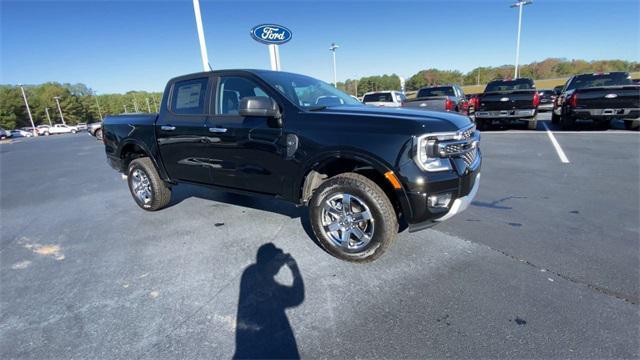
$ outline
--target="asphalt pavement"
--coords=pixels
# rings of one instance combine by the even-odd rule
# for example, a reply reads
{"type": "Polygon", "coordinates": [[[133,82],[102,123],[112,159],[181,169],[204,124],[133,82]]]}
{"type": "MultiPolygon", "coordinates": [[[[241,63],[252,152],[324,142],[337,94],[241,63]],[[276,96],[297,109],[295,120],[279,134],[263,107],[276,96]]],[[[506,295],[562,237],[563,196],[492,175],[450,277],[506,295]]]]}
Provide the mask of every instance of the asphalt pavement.
{"type": "Polygon", "coordinates": [[[571,132],[560,132],[547,122],[540,122],[538,130],[498,129],[482,133],[483,173],[479,195],[468,211],[432,229],[415,233],[402,232],[389,252],[372,264],[358,265],[340,261],[323,252],[310,238],[305,209],[280,201],[234,195],[183,185],[176,187],[171,207],[151,214],[136,207],[123,180],[106,163],[102,144],[85,134],[19,140],[0,146],[0,358],[108,358],[113,359],[228,358],[260,349],[279,349],[282,356],[317,358],[639,358],[640,236],[640,139],[639,132],[594,130],[587,125],[571,132]],[[264,258],[280,258],[279,250],[291,256],[274,269],[265,267],[264,258]],[[239,311],[238,303],[262,304],[254,312],[239,311]],[[550,136],[554,137],[569,161],[562,162],[550,136]]]}

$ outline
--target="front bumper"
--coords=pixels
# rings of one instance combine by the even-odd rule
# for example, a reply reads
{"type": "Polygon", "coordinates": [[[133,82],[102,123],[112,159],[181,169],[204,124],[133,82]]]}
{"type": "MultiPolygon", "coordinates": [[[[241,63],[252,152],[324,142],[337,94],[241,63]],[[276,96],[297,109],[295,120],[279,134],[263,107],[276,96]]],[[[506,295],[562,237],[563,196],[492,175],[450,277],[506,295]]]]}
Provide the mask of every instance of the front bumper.
{"type": "Polygon", "coordinates": [[[481,174],[477,174],[473,187],[469,194],[465,196],[459,198],[454,201],[453,204],[447,213],[443,216],[434,220],[434,221],[439,222],[445,221],[467,209],[470,204],[471,204],[477,193],[479,188],[481,174]]]}

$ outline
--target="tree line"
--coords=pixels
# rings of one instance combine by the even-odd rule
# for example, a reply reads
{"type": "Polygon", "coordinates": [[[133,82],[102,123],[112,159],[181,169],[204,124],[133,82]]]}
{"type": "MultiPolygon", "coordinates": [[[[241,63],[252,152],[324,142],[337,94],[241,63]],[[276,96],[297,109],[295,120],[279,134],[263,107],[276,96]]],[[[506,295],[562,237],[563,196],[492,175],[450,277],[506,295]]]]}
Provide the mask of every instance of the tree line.
{"type": "MultiPolygon", "coordinates": [[[[85,84],[63,84],[51,82],[45,84],[24,86],[35,125],[54,123],[62,122],[54,97],[59,97],[60,106],[66,123],[71,124],[100,121],[104,116],[129,112],[156,112],[163,93],[157,92],[131,91],[124,94],[112,94],[96,95],[94,91],[85,84]]],[[[617,71],[640,72],[640,63],[621,60],[603,60],[591,61],[550,58],[543,61],[522,65],[520,69],[521,76],[536,79],[549,79],[566,77],[578,73],[617,71]]],[[[466,85],[485,84],[492,80],[513,77],[514,65],[505,65],[496,67],[478,67],[466,73],[455,70],[426,69],[418,72],[405,81],[405,90],[412,91],[427,86],[442,84],[453,84],[466,85]]],[[[12,85],[0,85],[0,128],[11,129],[30,126],[30,122],[20,87],[12,85]]],[[[393,75],[369,76],[337,83],[337,87],[350,94],[361,96],[366,92],[382,90],[400,90],[401,84],[399,76],[393,75]]]]}
{"type": "MultiPolygon", "coordinates": [[[[622,71],[633,72],[640,71],[640,63],[621,60],[597,60],[593,61],[560,59],[556,58],[549,58],[543,61],[520,65],[520,77],[526,77],[538,80],[568,77],[574,74],[585,73],[615,71],[622,71]]],[[[441,70],[432,68],[420,71],[406,80],[405,85],[405,91],[413,91],[425,86],[429,86],[446,84],[473,85],[487,84],[490,80],[513,78],[514,70],[514,65],[504,65],[496,67],[478,67],[466,73],[456,70],[441,70]]],[[[349,79],[343,82],[338,82],[337,86],[344,91],[357,96],[361,96],[366,92],[382,90],[400,90],[401,85],[399,76],[393,74],[380,76],[370,76],[357,79],[349,79]]]]}
{"type": "MultiPolygon", "coordinates": [[[[38,85],[23,85],[35,125],[50,124],[62,123],[60,109],[64,118],[64,122],[71,125],[83,122],[89,123],[99,121],[105,116],[130,112],[156,112],[163,93],[155,92],[131,91],[124,94],[114,94],[96,95],[94,91],[84,84],[63,84],[51,82],[38,85]],[[56,103],[55,97],[59,98],[60,110],[56,103]]],[[[7,85],[0,85],[0,128],[11,129],[31,126],[26,106],[19,86],[7,85]]]]}

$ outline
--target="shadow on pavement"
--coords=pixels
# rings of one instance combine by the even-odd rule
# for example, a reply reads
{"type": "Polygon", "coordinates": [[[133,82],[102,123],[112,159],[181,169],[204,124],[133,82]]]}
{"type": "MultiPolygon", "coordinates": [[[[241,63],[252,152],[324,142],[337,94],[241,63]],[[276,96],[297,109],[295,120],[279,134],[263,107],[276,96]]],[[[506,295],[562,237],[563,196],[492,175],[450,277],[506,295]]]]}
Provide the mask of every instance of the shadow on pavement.
{"type": "Polygon", "coordinates": [[[300,358],[295,337],[285,311],[288,308],[295,307],[303,303],[305,295],[303,279],[297,264],[291,255],[285,253],[271,242],[261,246],[257,251],[256,262],[247,267],[242,274],[236,322],[236,348],[233,359],[296,359],[300,358]],[[275,275],[285,266],[289,268],[293,278],[293,282],[291,286],[282,285],[275,280],[275,275]]]}

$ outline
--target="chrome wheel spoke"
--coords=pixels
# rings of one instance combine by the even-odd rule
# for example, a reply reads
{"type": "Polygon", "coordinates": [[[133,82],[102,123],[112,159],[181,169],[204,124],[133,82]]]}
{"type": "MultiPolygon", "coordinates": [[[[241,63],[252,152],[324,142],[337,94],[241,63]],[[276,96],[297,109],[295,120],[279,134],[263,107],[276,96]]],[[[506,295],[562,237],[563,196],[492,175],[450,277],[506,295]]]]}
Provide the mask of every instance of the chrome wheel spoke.
{"type": "Polygon", "coordinates": [[[341,246],[344,248],[348,248],[349,246],[351,235],[351,229],[345,229],[342,231],[341,238],[341,246]]]}
{"type": "Polygon", "coordinates": [[[351,229],[352,234],[359,240],[367,239],[365,234],[360,228],[356,226],[351,229]]]}
{"type": "Polygon", "coordinates": [[[342,211],[334,207],[334,205],[333,205],[327,201],[324,206],[323,209],[324,210],[331,215],[334,216],[334,219],[340,216],[342,211]]]}
{"type": "Polygon", "coordinates": [[[370,211],[366,210],[361,212],[353,214],[353,221],[356,222],[361,222],[366,221],[371,219],[371,215],[370,211]]]}
{"type": "Polygon", "coordinates": [[[351,195],[346,193],[343,195],[342,202],[342,212],[345,213],[350,213],[351,211],[351,195]]]}
{"type": "Polygon", "coordinates": [[[340,224],[337,222],[332,222],[334,223],[330,223],[327,227],[330,232],[332,232],[336,231],[340,229],[340,224]]]}

